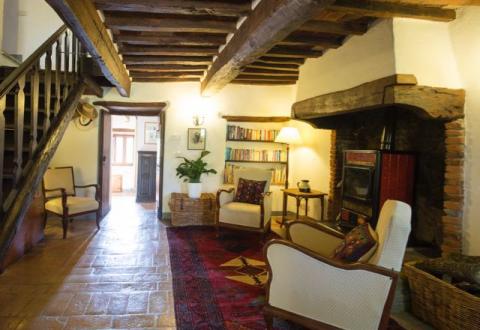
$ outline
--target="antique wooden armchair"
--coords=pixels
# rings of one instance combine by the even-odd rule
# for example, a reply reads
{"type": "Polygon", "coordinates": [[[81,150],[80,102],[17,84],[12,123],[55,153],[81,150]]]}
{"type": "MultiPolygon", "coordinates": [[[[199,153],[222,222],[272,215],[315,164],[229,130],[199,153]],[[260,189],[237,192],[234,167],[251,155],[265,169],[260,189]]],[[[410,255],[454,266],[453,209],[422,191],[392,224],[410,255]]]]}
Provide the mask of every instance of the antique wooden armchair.
{"type": "Polygon", "coordinates": [[[60,167],[56,168],[49,168],[46,172],[43,179],[44,211],[44,227],[46,223],[49,212],[62,218],[63,232],[63,238],[67,238],[67,233],[69,221],[73,217],[90,213],[96,213],[96,220],[97,228],[100,229],[99,225],[101,214],[101,205],[99,184],[94,184],[79,186],[75,185],[73,167],[60,167]],[[95,188],[95,198],[76,196],[76,188],[95,188]]]}

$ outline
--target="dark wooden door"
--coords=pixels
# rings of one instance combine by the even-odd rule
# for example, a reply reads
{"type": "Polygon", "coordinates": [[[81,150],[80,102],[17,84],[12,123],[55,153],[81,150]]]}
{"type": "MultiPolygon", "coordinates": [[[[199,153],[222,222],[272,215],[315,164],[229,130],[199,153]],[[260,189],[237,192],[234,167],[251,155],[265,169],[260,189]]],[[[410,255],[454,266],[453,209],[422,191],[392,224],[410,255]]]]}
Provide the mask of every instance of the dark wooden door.
{"type": "Polygon", "coordinates": [[[110,211],[111,205],[110,171],[111,155],[111,115],[102,110],[100,120],[101,120],[100,124],[99,149],[99,181],[101,185],[102,216],[104,216],[110,211]]]}
{"type": "Polygon", "coordinates": [[[137,189],[136,202],[156,202],[156,173],[157,153],[150,151],[138,151],[138,160],[137,183],[137,189]]]}

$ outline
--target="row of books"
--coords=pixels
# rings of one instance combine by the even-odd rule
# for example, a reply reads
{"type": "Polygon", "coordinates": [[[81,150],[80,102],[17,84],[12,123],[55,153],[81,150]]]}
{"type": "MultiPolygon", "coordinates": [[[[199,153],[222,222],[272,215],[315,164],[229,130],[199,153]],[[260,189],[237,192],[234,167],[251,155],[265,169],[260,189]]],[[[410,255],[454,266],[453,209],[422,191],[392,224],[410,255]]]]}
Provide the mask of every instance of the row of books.
{"type": "MultiPolygon", "coordinates": [[[[286,174],[285,167],[281,166],[283,167],[273,168],[271,169],[272,173],[272,178],[271,180],[272,184],[284,184],[285,182],[286,174]]],[[[234,182],[234,172],[239,169],[244,167],[242,167],[237,165],[227,164],[226,164],[224,172],[224,183],[229,184],[233,184],[234,182]]]]}
{"type": "Polygon", "coordinates": [[[286,162],[286,153],[281,150],[265,150],[243,149],[234,149],[227,146],[225,153],[225,160],[252,161],[278,162],[286,162]]]}
{"type": "Polygon", "coordinates": [[[243,140],[266,141],[270,141],[270,142],[274,141],[280,130],[266,129],[255,129],[245,128],[237,126],[231,125],[227,125],[227,140],[243,140]]]}

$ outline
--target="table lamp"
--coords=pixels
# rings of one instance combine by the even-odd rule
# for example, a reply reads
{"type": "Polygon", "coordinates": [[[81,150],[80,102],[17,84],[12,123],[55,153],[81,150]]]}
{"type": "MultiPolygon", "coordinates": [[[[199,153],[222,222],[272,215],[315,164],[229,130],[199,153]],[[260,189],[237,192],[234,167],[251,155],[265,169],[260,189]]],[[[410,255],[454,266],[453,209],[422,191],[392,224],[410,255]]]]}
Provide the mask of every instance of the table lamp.
{"type": "Polygon", "coordinates": [[[286,144],[287,153],[286,176],[285,185],[285,189],[288,189],[289,167],[289,151],[290,147],[288,146],[295,144],[301,144],[302,142],[300,135],[297,128],[293,127],[283,127],[280,131],[275,140],[275,142],[282,143],[286,144]]]}

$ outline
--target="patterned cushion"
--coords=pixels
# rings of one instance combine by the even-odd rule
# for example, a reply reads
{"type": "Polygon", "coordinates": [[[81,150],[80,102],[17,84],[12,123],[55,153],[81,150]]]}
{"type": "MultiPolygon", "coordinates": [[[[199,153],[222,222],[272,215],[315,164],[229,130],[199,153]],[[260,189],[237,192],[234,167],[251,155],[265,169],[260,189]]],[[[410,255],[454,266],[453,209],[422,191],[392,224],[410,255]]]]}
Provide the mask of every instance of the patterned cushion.
{"type": "Polygon", "coordinates": [[[335,250],[332,258],[343,261],[352,262],[360,261],[365,261],[363,256],[367,255],[371,256],[376,248],[377,244],[375,231],[371,228],[369,224],[365,223],[358,226],[353,229],[345,236],[344,240],[335,250]]]}
{"type": "Polygon", "coordinates": [[[260,181],[250,180],[239,178],[236,193],[234,200],[235,202],[239,202],[253,204],[259,204],[266,185],[267,181],[260,181]]]}

